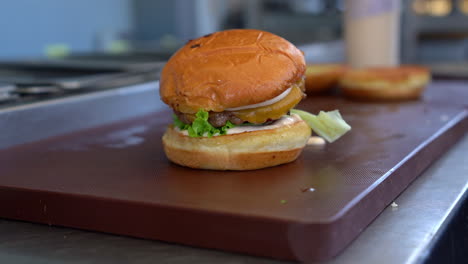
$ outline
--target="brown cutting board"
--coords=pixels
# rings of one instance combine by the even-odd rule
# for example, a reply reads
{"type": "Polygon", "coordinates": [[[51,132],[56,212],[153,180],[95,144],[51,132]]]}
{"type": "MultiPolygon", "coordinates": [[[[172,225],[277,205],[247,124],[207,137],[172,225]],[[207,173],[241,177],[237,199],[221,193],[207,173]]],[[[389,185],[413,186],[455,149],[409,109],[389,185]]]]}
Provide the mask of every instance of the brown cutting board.
{"type": "Polygon", "coordinates": [[[433,82],[421,101],[379,104],[348,101],[336,96],[309,97],[298,107],[316,113],[320,110],[338,109],[353,128],[351,132],[336,142],[321,148],[307,147],[297,161],[289,164],[255,171],[233,172],[193,170],[172,164],[166,158],[161,147],[161,136],[172,116],[168,110],[128,121],[24,145],[0,151],[0,217],[134,236],[284,259],[293,259],[302,261],[327,259],[339,253],[413,180],[427,167],[468,131],[467,105],[468,101],[468,84],[461,82],[433,82]]]}

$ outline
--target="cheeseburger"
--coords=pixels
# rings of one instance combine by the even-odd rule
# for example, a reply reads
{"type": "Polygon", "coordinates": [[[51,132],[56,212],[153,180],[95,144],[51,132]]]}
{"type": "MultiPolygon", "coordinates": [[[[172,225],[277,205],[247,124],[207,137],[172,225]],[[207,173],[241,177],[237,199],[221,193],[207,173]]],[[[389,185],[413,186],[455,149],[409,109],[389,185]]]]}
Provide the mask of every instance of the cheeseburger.
{"type": "Polygon", "coordinates": [[[173,55],[162,70],[160,81],[160,97],[174,110],[174,123],[169,126],[162,139],[165,153],[172,162],[194,168],[221,170],[246,170],[264,168],[294,161],[300,154],[311,134],[311,127],[297,114],[291,114],[290,110],[304,98],[304,78],[306,67],[303,53],[287,40],[268,32],[249,29],[238,29],[214,33],[190,41],[173,55]]]}

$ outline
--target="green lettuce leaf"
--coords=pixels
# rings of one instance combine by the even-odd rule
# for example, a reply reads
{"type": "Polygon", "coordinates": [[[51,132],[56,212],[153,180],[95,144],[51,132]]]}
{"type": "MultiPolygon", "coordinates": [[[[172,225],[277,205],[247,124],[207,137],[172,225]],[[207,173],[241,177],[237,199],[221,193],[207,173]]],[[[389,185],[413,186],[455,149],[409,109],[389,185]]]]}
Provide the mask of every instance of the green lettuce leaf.
{"type": "Polygon", "coordinates": [[[181,130],[187,130],[189,126],[189,125],[182,122],[177,116],[178,115],[173,114],[173,125],[181,130]]]}
{"type": "Polygon", "coordinates": [[[209,113],[201,109],[196,113],[196,119],[190,124],[186,124],[181,121],[175,114],[173,117],[174,121],[173,125],[181,130],[187,130],[190,137],[199,137],[206,136],[211,137],[217,135],[226,135],[228,129],[235,127],[236,126],[229,121],[225,122],[227,123],[222,127],[218,128],[213,127],[208,121],[209,113]]]}

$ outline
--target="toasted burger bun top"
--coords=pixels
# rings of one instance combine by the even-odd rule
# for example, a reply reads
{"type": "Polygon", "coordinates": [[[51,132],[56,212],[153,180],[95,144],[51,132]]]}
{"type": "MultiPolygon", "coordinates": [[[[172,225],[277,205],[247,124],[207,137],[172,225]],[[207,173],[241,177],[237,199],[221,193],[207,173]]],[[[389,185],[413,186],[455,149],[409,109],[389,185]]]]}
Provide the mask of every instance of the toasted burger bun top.
{"type": "Polygon", "coordinates": [[[268,32],[250,29],[238,29],[218,32],[190,41],[170,58],[162,71],[160,81],[160,93],[162,100],[175,110],[184,113],[194,113],[201,109],[208,111],[222,112],[226,109],[255,104],[274,98],[297,82],[301,80],[305,72],[305,61],[302,52],[285,39],[268,32]]]}

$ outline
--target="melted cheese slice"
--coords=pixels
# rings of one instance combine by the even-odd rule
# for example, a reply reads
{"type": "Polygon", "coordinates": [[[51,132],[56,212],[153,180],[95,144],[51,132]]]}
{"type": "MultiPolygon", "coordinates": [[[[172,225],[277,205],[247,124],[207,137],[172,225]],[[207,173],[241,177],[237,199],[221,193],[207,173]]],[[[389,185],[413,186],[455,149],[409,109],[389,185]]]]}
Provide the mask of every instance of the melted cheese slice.
{"type": "MultiPolygon", "coordinates": [[[[294,84],[279,96],[265,102],[253,105],[245,106],[246,107],[230,108],[233,109],[239,109],[237,110],[231,111],[227,109],[225,110],[231,112],[237,117],[241,119],[250,123],[257,124],[262,124],[270,120],[276,120],[287,114],[289,110],[293,108],[304,98],[305,94],[303,92],[305,83],[303,78],[300,81],[294,84]],[[248,107],[248,110],[243,108],[248,107]]],[[[192,121],[196,118],[194,114],[186,114],[187,118],[192,121]]]]}
{"type": "Polygon", "coordinates": [[[251,109],[240,110],[236,111],[231,111],[235,116],[243,120],[251,123],[258,124],[264,123],[269,120],[275,120],[280,118],[288,112],[292,108],[300,102],[304,96],[303,90],[304,82],[302,81],[290,87],[291,90],[283,99],[272,104],[251,109]]]}

